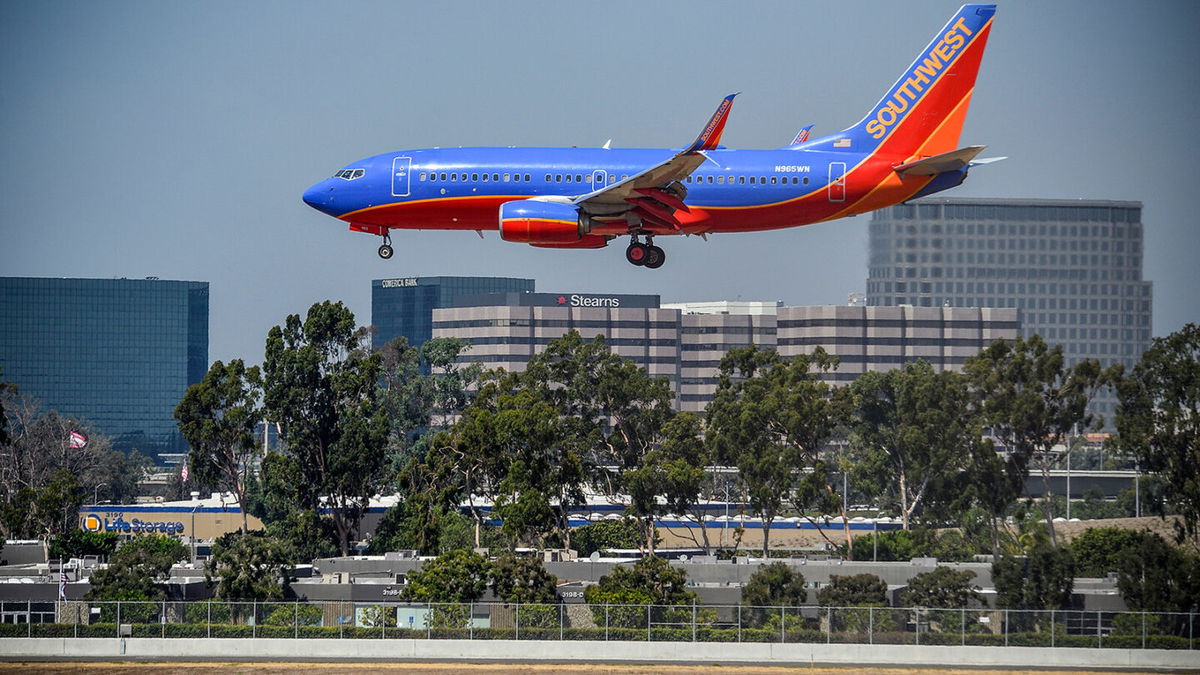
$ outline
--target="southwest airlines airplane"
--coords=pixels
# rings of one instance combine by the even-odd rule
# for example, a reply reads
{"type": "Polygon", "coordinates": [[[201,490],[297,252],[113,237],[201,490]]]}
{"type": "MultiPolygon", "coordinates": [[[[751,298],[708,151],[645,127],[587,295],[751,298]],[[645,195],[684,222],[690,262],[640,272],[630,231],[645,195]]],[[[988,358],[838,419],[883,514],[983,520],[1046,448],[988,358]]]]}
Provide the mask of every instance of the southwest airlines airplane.
{"type": "Polygon", "coordinates": [[[353,162],[307,190],[302,199],[315,209],[349,223],[349,229],[383,237],[379,257],[391,258],[390,229],[498,230],[502,240],[550,248],[603,248],[615,237],[629,235],[626,258],[631,264],[658,269],[665,260],[665,251],[654,243],[657,237],[768,230],[804,225],[864,213],[957,186],[963,181],[983,146],[957,147],[995,11],[995,5],[965,5],[950,19],[880,101],[854,127],[812,140],[807,127],[787,146],[773,150],[734,150],[718,145],[736,95],[726,96],[694,142],[681,150],[654,149],[476,147],[422,149],[388,153],[353,162]]]}

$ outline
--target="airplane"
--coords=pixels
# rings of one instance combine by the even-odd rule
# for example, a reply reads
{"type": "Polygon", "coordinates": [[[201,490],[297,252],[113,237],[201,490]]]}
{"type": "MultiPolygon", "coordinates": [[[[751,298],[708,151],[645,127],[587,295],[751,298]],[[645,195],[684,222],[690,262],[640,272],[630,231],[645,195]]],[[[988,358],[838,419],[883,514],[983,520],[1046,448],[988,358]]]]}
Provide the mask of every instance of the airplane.
{"type": "Polygon", "coordinates": [[[629,263],[653,269],[662,266],[667,255],[655,242],[657,237],[759,231],[800,226],[865,213],[961,185],[983,146],[957,146],[996,9],[992,4],[967,4],[959,9],[874,107],[858,123],[840,132],[808,140],[806,127],[791,144],[774,150],[727,149],[719,144],[737,94],[726,95],[694,141],[680,150],[600,148],[474,147],[417,149],[382,154],[351,163],[304,192],[302,200],[317,210],[349,223],[350,230],[382,236],[379,257],[392,258],[391,229],[431,229],[475,231],[498,230],[501,240],[546,248],[601,249],[619,236],[631,237],[625,255],[629,263]]]}

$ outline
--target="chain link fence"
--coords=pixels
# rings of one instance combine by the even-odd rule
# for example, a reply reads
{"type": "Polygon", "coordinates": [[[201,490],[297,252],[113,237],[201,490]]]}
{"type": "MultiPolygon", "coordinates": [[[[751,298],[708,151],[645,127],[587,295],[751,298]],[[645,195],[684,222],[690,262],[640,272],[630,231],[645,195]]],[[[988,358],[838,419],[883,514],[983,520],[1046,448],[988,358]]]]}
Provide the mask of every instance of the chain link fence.
{"type": "Polygon", "coordinates": [[[718,642],[1017,646],[1196,650],[1197,614],[1063,610],[1034,611],[975,608],[949,609],[871,607],[768,607],[733,605],[660,606],[656,605],[453,603],[231,602],[214,600],[147,602],[0,602],[0,637],[304,638],[309,639],[435,639],[718,642]]]}

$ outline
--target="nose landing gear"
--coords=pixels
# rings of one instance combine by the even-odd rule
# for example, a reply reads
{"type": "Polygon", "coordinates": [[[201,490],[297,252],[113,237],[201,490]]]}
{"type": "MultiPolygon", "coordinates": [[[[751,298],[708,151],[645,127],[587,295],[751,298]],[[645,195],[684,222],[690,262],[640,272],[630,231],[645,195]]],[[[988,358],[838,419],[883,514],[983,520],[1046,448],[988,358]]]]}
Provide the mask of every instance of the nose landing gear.
{"type": "Polygon", "coordinates": [[[666,255],[663,249],[653,244],[651,239],[647,236],[647,242],[643,244],[635,236],[626,251],[627,261],[636,266],[642,266],[652,269],[657,269],[665,263],[666,255]]]}
{"type": "Polygon", "coordinates": [[[389,259],[393,257],[394,251],[390,241],[390,236],[386,231],[383,235],[384,243],[378,248],[378,254],[381,259],[389,259]]]}

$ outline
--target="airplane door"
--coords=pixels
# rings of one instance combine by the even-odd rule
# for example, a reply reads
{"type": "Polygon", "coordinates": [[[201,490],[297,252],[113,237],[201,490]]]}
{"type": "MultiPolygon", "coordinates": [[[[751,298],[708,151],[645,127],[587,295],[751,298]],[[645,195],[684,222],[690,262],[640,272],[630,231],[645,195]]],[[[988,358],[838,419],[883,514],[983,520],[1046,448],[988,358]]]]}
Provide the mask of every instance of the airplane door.
{"type": "Polygon", "coordinates": [[[828,167],[829,174],[828,191],[828,201],[840,203],[845,201],[846,191],[846,162],[831,162],[828,167]]]}
{"type": "Polygon", "coordinates": [[[393,161],[392,186],[392,196],[403,197],[410,195],[410,181],[411,157],[395,157],[393,161]]]}
{"type": "Polygon", "coordinates": [[[603,170],[596,170],[593,172],[592,183],[593,190],[607,186],[607,173],[603,170]]]}

